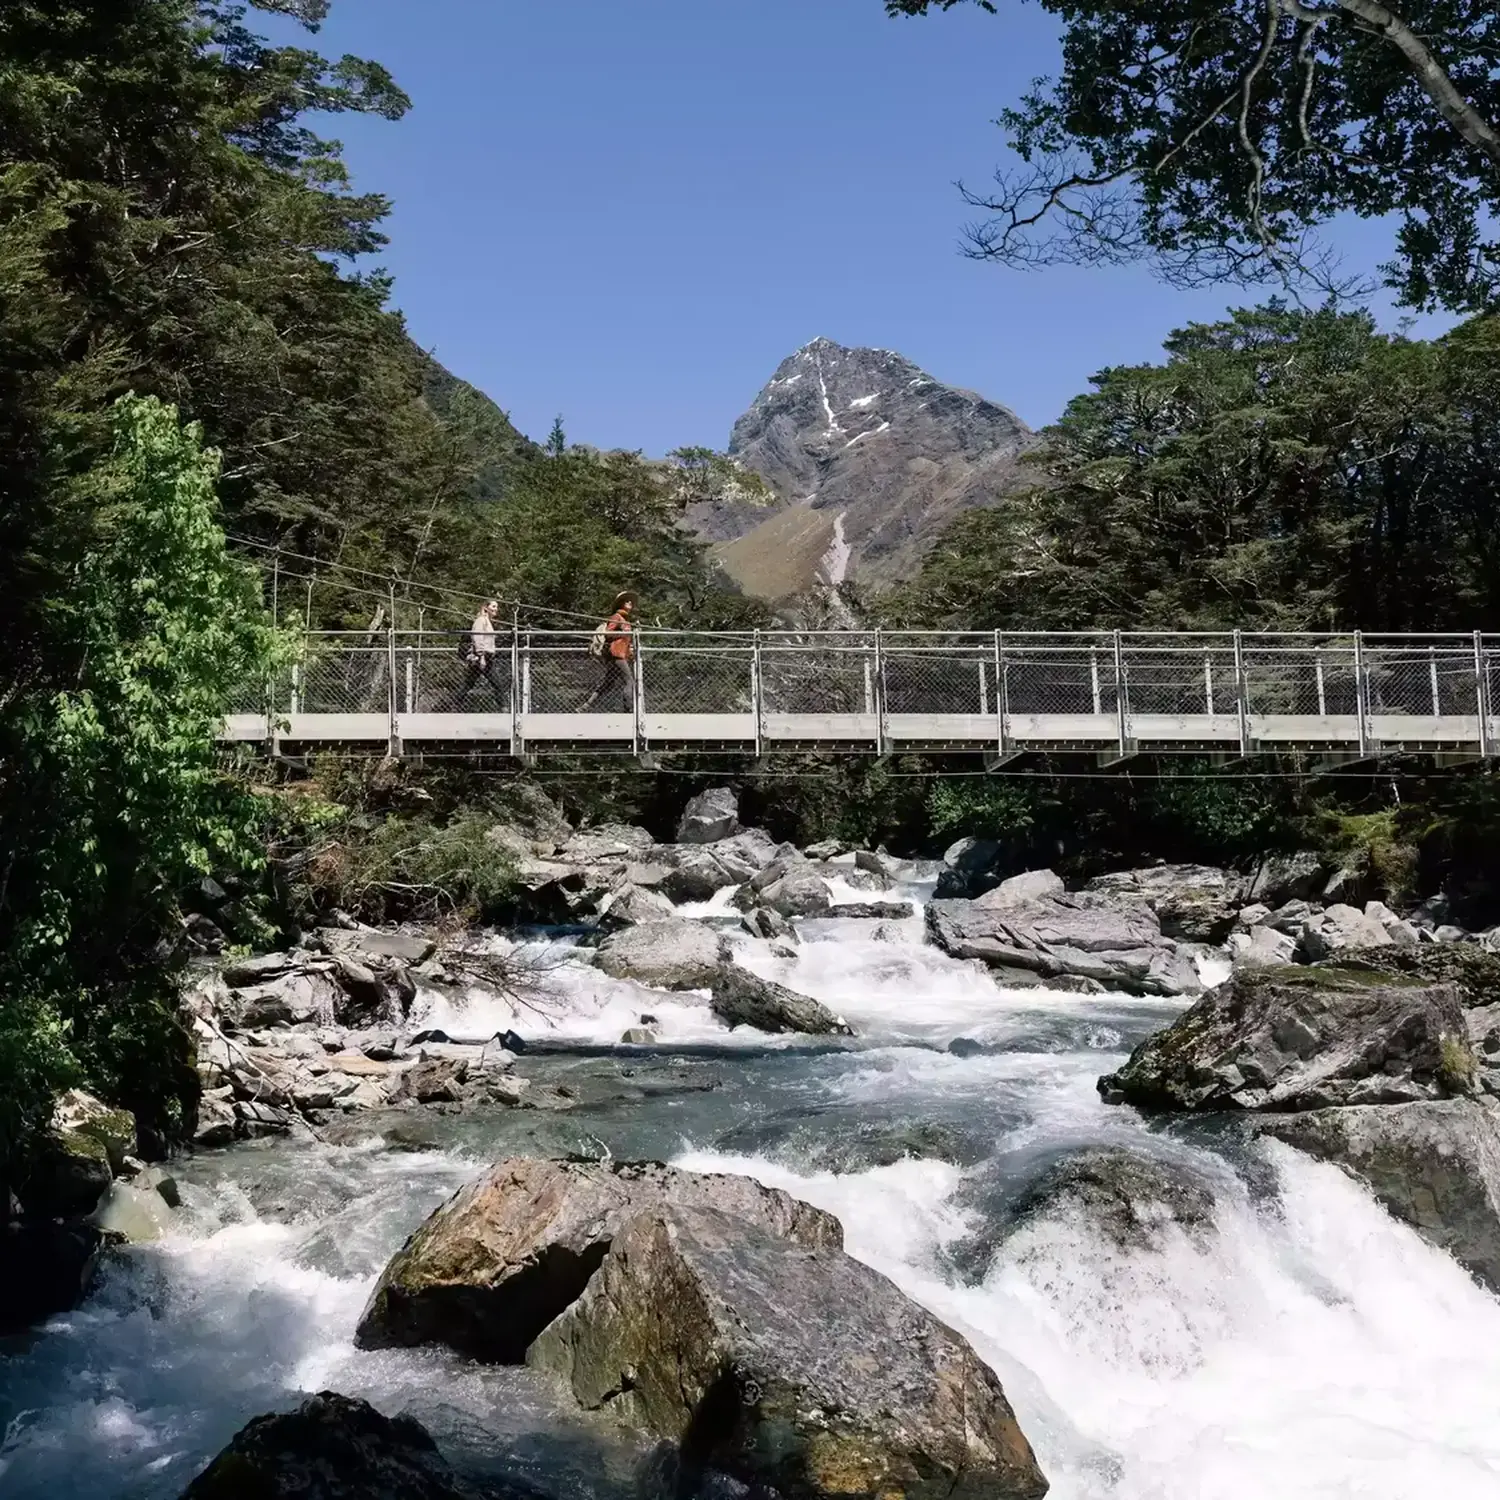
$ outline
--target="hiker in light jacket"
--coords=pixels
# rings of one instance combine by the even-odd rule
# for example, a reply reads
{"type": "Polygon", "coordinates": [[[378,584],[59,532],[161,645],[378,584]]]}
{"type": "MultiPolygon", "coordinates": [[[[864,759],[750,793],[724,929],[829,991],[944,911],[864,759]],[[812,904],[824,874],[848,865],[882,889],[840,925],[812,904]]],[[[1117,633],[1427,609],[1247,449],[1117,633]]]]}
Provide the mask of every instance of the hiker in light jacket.
{"type": "Polygon", "coordinates": [[[623,700],[619,706],[626,712],[633,712],[635,703],[635,649],[632,622],[636,601],[633,593],[623,592],[615,598],[612,614],[595,635],[602,636],[603,649],[600,659],[601,676],[596,686],[581,706],[580,712],[588,712],[612,686],[617,688],[623,700]]]}
{"type": "Polygon", "coordinates": [[[459,688],[442,711],[460,711],[474,689],[481,681],[487,682],[494,694],[500,711],[509,711],[508,696],[502,684],[493,673],[496,651],[495,623],[498,613],[498,600],[489,600],[481,607],[470,629],[460,643],[460,655],[464,665],[464,678],[459,688]]]}

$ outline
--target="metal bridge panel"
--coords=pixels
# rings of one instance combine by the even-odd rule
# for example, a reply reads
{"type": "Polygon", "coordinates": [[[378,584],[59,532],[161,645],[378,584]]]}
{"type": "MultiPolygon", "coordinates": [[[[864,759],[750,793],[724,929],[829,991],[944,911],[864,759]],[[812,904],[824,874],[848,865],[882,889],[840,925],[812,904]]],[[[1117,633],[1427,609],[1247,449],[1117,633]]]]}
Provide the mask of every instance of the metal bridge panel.
{"type": "Polygon", "coordinates": [[[648,742],[695,743],[711,744],[738,743],[753,745],[756,737],[756,720],[753,713],[643,713],[642,718],[642,731],[648,742]]]}
{"type": "Polygon", "coordinates": [[[396,719],[397,737],[404,741],[505,742],[508,746],[512,737],[513,717],[508,713],[411,712],[398,714],[396,719]]]}
{"type": "Polygon", "coordinates": [[[268,720],[265,712],[256,714],[242,713],[227,715],[221,739],[229,742],[250,743],[258,743],[266,741],[268,737],[268,720]]]}
{"type": "Polygon", "coordinates": [[[631,742],[635,734],[635,717],[628,713],[534,712],[521,714],[518,719],[521,737],[524,741],[596,743],[631,742]]]}
{"type": "Polygon", "coordinates": [[[279,737],[284,740],[313,743],[318,742],[388,742],[391,731],[391,720],[388,713],[308,712],[279,716],[279,737]]]}
{"type": "Polygon", "coordinates": [[[874,746],[879,730],[878,716],[874,714],[804,713],[788,713],[766,712],[763,722],[763,738],[769,741],[789,743],[824,742],[839,744],[866,742],[874,746]]]}

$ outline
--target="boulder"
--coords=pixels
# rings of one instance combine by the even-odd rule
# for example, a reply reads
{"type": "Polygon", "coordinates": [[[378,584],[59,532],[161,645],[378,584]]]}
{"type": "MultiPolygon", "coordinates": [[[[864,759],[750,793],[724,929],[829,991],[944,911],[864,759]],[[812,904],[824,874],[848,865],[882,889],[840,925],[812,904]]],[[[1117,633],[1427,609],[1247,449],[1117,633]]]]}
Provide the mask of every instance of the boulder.
{"type": "Polygon", "coordinates": [[[721,1474],[753,1491],[806,1498],[901,1496],[908,1500],[1008,1500],[1043,1496],[1048,1487],[997,1378],[964,1340],[875,1271],[837,1249],[807,1250],[714,1210],[677,1205],[636,1214],[621,1226],[600,1268],[581,1296],[535,1340],[527,1363],[562,1378],[584,1409],[608,1413],[674,1444],[683,1467],[677,1493],[702,1493],[703,1475],[721,1474]]]}
{"type": "Polygon", "coordinates": [[[1196,993],[1202,988],[1192,961],[1173,941],[1163,938],[1155,915],[1144,906],[1084,892],[1044,899],[1011,901],[994,895],[972,902],[934,900],[926,908],[927,933],[935,944],[956,958],[984,960],[1008,983],[1035,984],[1069,976],[1131,993],[1169,995],[1196,993]]]}
{"type": "Polygon", "coordinates": [[[908,901],[874,901],[870,902],[843,902],[835,904],[826,915],[833,918],[887,921],[909,920],[915,913],[914,904],[908,901]]]}
{"type": "Polygon", "coordinates": [[[668,870],[660,884],[660,891],[674,903],[707,901],[719,890],[742,883],[746,876],[738,871],[732,872],[718,857],[717,847],[712,848],[689,845],[672,850],[668,870]]]}
{"type": "Polygon", "coordinates": [[[1466,1089],[1475,1067],[1457,986],[1333,965],[1304,968],[1242,970],[1197,1002],[1175,1022],[1137,1047],[1121,1070],[1098,1081],[1106,1102],[1132,1104],[1147,1111],[1216,1110],[1281,1111],[1317,1109],[1332,1105],[1387,1104],[1442,1098],[1466,1089]]]}
{"type": "Polygon", "coordinates": [[[28,1156],[18,1192],[29,1218],[74,1218],[91,1214],[112,1182],[113,1172],[108,1148],[99,1138],[76,1131],[50,1129],[43,1134],[28,1156]]]}
{"type": "Polygon", "coordinates": [[[87,1222],[107,1236],[113,1236],[132,1244],[149,1243],[160,1239],[172,1230],[173,1215],[165,1200],[156,1192],[141,1189],[132,1184],[112,1182],[87,1222]]]}
{"type": "Polygon", "coordinates": [[[784,917],[826,916],[834,905],[831,889],[826,880],[816,874],[813,867],[801,861],[778,860],[742,887],[735,897],[735,904],[743,911],[765,906],[784,917]]]}
{"type": "Polygon", "coordinates": [[[713,856],[738,883],[750,879],[778,859],[796,853],[789,845],[779,845],[764,831],[757,829],[745,829],[730,837],[717,841],[712,848],[713,856]]]}
{"type": "Polygon", "coordinates": [[[1256,1128],[1318,1158],[1333,1161],[1366,1184],[1392,1215],[1410,1225],[1431,1243],[1448,1252],[1491,1290],[1500,1292],[1500,1104],[1490,1100],[1454,1099],[1396,1105],[1333,1108],[1259,1118],[1256,1128]]]}
{"type": "Polygon", "coordinates": [[[950,1253],[957,1268],[971,1280],[981,1281],[990,1273],[996,1253],[1014,1235],[1034,1224],[1055,1223],[1082,1229],[1086,1243],[1105,1240],[1123,1254],[1162,1251],[1175,1231],[1203,1246],[1215,1229],[1215,1196],[1211,1185],[1177,1163],[1139,1150],[1108,1146],[1045,1150],[1019,1162],[1011,1152],[994,1160],[965,1183],[960,1198],[981,1227],[953,1244],[950,1253]]]}
{"type": "MultiPolygon", "coordinates": [[[[233,1105],[228,1098],[219,1098],[206,1094],[200,1098],[192,1139],[195,1146],[209,1148],[228,1145],[234,1140],[236,1133],[236,1119],[233,1105]]],[[[229,1096],[230,1090],[225,1088],[224,1094],[229,1096]]]]}
{"type": "Polygon", "coordinates": [[[222,976],[224,983],[231,988],[243,989],[255,987],[277,978],[300,966],[305,960],[299,955],[281,952],[234,960],[223,967],[222,976]]]}
{"type": "Polygon", "coordinates": [[[311,963],[304,960],[301,966],[287,970],[272,979],[263,981],[255,987],[231,991],[226,1007],[226,1019],[240,1030],[258,1030],[274,1026],[292,1026],[311,1023],[334,1024],[339,1006],[344,1001],[344,992],[334,977],[331,964],[311,963]]]}
{"type": "Polygon", "coordinates": [[[42,1219],[23,1222],[13,1221],[0,1222],[0,1336],[17,1333],[80,1305],[90,1289],[98,1255],[107,1242],[101,1231],[89,1224],[42,1219]]]}
{"type": "Polygon", "coordinates": [[[721,938],[706,925],[683,918],[645,922],[607,936],[598,949],[598,967],[612,977],[629,980],[660,989],[680,990],[710,987],[721,961],[721,938]]]}
{"type": "Polygon", "coordinates": [[[730,837],[739,831],[738,796],[731,788],[721,787],[707,790],[690,800],[680,820],[677,831],[677,842],[681,844],[707,844],[730,837]]]}
{"type": "Polygon", "coordinates": [[[957,841],[945,851],[936,881],[935,896],[942,899],[958,899],[973,898],[993,888],[1000,880],[997,868],[1002,854],[1001,844],[993,840],[966,837],[957,841]]]}
{"type": "Polygon", "coordinates": [[[983,909],[1002,909],[1025,905],[1029,902],[1063,898],[1066,890],[1063,880],[1051,870],[1037,870],[1022,873],[999,882],[995,887],[976,899],[975,904],[983,909]]]}
{"type": "Polygon", "coordinates": [[[112,1173],[123,1172],[126,1157],[135,1155],[137,1148],[136,1120],[130,1111],[108,1106],[81,1089],[72,1089],[61,1095],[55,1103],[51,1123],[52,1130],[60,1135],[75,1134],[98,1141],[105,1149],[112,1173]]]}
{"type": "Polygon", "coordinates": [[[878,851],[859,850],[854,853],[854,861],[856,869],[879,876],[888,886],[900,877],[901,863],[882,850],[878,851]]]}
{"type": "Polygon", "coordinates": [[[181,1500],[500,1500],[501,1492],[489,1487],[477,1488],[459,1477],[442,1457],[428,1432],[410,1416],[388,1418],[364,1401],[324,1391],[304,1401],[294,1412],[255,1417],[187,1488],[181,1500]]]}
{"type": "Polygon", "coordinates": [[[833,1216],[747,1178],[683,1172],[660,1164],[514,1158],[503,1161],[447,1201],[413,1235],[385,1268],[361,1317],[355,1342],[366,1349],[436,1343],[488,1362],[519,1363],[537,1334],[579,1296],[603,1259],[619,1226],[637,1212],[667,1203],[717,1207],[748,1231],[752,1225],[810,1247],[842,1245],[842,1230],[833,1216]]]}
{"type": "Polygon", "coordinates": [[[1247,888],[1245,878],[1216,867],[1166,864],[1098,877],[1090,881],[1084,889],[1106,895],[1119,894],[1143,901],[1157,916],[1164,936],[1184,941],[1215,945],[1223,943],[1237,922],[1247,888]]]}
{"type": "Polygon", "coordinates": [[[1293,963],[1298,945],[1294,938],[1268,926],[1256,926],[1247,931],[1237,931],[1230,934],[1226,944],[1235,968],[1280,967],[1293,963]]]}
{"type": "Polygon", "coordinates": [[[1328,862],[1316,853],[1305,851],[1289,854],[1275,854],[1264,857],[1251,875],[1246,897],[1250,902],[1260,902],[1274,909],[1292,900],[1310,901],[1321,892],[1329,872],[1328,862]]]}
{"type": "Polygon", "coordinates": [[[638,1046],[647,1046],[654,1045],[658,1040],[657,1032],[648,1027],[633,1027],[625,1029],[620,1038],[621,1045],[638,1046]]]}
{"type": "Polygon", "coordinates": [[[818,1001],[776,983],[762,979],[736,964],[726,962],[719,969],[712,984],[712,1011],[731,1028],[742,1025],[770,1033],[788,1032],[815,1035],[849,1035],[853,1032],[846,1022],[818,1001]]]}
{"type": "Polygon", "coordinates": [[[469,1076],[468,1061],[437,1058],[425,1058],[401,1074],[393,1095],[394,1103],[460,1103],[464,1096],[464,1086],[469,1076]]]}
{"type": "Polygon", "coordinates": [[[741,926],[753,936],[769,940],[781,939],[797,942],[795,930],[790,921],[779,913],[764,907],[758,907],[745,913],[741,919],[741,926]]]}
{"type": "Polygon", "coordinates": [[[1415,946],[1421,941],[1417,928],[1399,916],[1383,903],[1377,900],[1371,900],[1364,906],[1364,915],[1381,926],[1392,943],[1398,946],[1415,946]]]}
{"type": "Polygon", "coordinates": [[[1322,913],[1309,917],[1302,927],[1298,942],[1298,955],[1308,962],[1317,962],[1349,949],[1365,949],[1389,945],[1393,940],[1379,921],[1352,907],[1335,904],[1322,913]]]}
{"type": "Polygon", "coordinates": [[[838,858],[849,851],[849,846],[846,841],[836,838],[830,838],[808,845],[802,852],[809,861],[825,861],[838,858]]]}
{"type": "Polygon", "coordinates": [[[674,914],[673,902],[657,891],[627,882],[606,896],[599,906],[600,923],[610,929],[637,926],[647,922],[670,920],[674,914]]]}
{"type": "Polygon", "coordinates": [[[379,968],[390,962],[399,963],[409,968],[425,962],[436,952],[436,942],[426,935],[401,932],[388,932],[365,929],[351,930],[325,928],[317,931],[317,942],[330,955],[348,955],[379,968]]]}
{"type": "Polygon", "coordinates": [[[579,830],[560,846],[557,857],[563,862],[584,865],[617,864],[624,861],[639,861],[655,848],[655,840],[647,830],[624,824],[607,824],[579,830]]]}

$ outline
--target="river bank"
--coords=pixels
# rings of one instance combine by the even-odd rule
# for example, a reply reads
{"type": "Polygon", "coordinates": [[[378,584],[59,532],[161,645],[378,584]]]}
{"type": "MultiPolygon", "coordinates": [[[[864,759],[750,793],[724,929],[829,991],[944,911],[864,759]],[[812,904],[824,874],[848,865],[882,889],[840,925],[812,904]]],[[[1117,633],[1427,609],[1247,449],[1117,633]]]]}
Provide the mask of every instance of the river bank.
{"type": "MultiPolygon", "coordinates": [[[[300,1392],[330,1388],[421,1419],[456,1465],[525,1479],[549,1495],[633,1495],[643,1441],[584,1418],[531,1370],[474,1364],[439,1348],[359,1350],[354,1332],[376,1277],[405,1238],[454,1190],[503,1155],[666,1159],[688,1169],[745,1173],[838,1216],[848,1250],[966,1338],[998,1375],[1056,1496],[1125,1500],[1492,1494],[1500,1465],[1491,1412],[1500,1377],[1500,1304],[1336,1167],[1271,1140],[1251,1146],[1191,1119],[1169,1127],[1100,1099],[1096,1080],[1125,1068],[1132,1050],[1183,1013],[1195,995],[1144,993],[1191,958],[1198,988],[1230,972],[1231,949],[1182,936],[1137,950],[1062,942],[1059,921],[1140,925],[1147,901],[1096,905],[1042,883],[935,897],[942,869],[890,869],[875,892],[798,861],[761,890],[820,881],[843,900],[771,937],[752,934],[732,884],[654,920],[695,923],[712,934],[711,957],[821,1003],[852,1036],[731,1028],[715,1009],[713,984],[668,990],[610,972],[609,937],[483,938],[481,952],[538,956],[545,1000],[422,979],[392,1038],[311,1018],[237,1030],[224,984],[211,1023],[250,1056],[320,1051],[316,1063],[393,1043],[384,1074],[393,1096],[414,1071],[513,1032],[525,1046],[496,1061],[496,1077],[526,1084],[508,1104],[477,1096],[369,1099],[351,1108],[287,1107],[288,1133],[240,1139],[171,1164],[182,1200],[162,1238],[110,1255],[86,1304],[9,1347],[0,1372],[0,1479],[15,1496],[174,1497],[252,1415],[295,1405],[300,1392]],[[1192,1187],[1202,1212],[1145,1214],[1146,1233],[1128,1233],[1085,1192],[1035,1206],[1038,1181],[1083,1150],[1127,1151],[1192,1187]],[[954,956],[933,934],[935,905],[969,901],[991,956],[954,956]],[[837,906],[871,900],[912,905],[905,918],[845,916],[837,906]],[[1019,943],[1043,916],[1046,902],[1046,951],[1019,943]],[[1077,967],[1115,964],[1115,987],[1077,967]]],[[[1240,920],[1219,938],[1281,926],[1240,920]]],[[[314,946],[297,965],[326,965],[332,956],[314,946]]],[[[682,956],[648,942],[669,969],[682,956]]]]}

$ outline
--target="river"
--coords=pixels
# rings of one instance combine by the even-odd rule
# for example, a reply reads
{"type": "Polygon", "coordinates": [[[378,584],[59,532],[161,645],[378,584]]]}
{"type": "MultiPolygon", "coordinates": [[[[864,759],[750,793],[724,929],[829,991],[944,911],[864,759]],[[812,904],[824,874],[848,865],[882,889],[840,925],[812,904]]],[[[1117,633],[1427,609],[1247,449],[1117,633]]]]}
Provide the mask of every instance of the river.
{"type": "Polygon", "coordinates": [[[743,938],[741,961],[832,1005],[859,1033],[851,1046],[726,1033],[697,996],[660,997],[567,962],[551,974],[553,1022],[479,995],[460,1008],[424,995],[425,1023],[475,1037],[510,1026],[543,1042],[522,1060],[523,1071],[573,1089],[576,1108],[443,1117],[410,1114],[390,1136],[347,1145],[258,1143],[180,1163],[181,1233],[116,1259],[86,1306],[0,1354],[0,1492],[9,1500],[156,1500],[174,1497],[249,1416],[294,1404],[298,1393],[330,1387],[416,1414],[458,1460],[524,1474],[560,1497],[626,1497],[638,1447],[572,1421],[525,1371],[480,1369],[438,1352],[357,1352],[352,1332],[376,1273],[404,1237],[453,1189],[499,1155],[544,1150],[665,1158],[692,1169],[747,1173],[838,1214],[851,1250],[963,1333],[998,1372],[1060,1500],[1496,1500],[1500,1487],[1500,1304],[1339,1173],[1277,1146],[1246,1163],[1208,1135],[1152,1132],[1133,1112],[1101,1105],[1093,1081],[1176,1012],[1172,1002],[996,988],[987,975],[922,945],[920,917],[874,938],[872,922],[809,922],[795,959],[743,938]],[[1164,1154],[1214,1187],[1217,1232],[1204,1240],[1168,1225],[1159,1248],[1123,1252],[1082,1218],[1062,1216],[986,1242],[1012,1191],[1051,1154],[1085,1143],[1125,1144],[1164,1154]],[[888,1159],[904,1132],[944,1143],[946,1159],[888,1159]],[[658,1046],[624,1051],[612,1044],[647,1011],[656,1019],[658,1046]]]}

